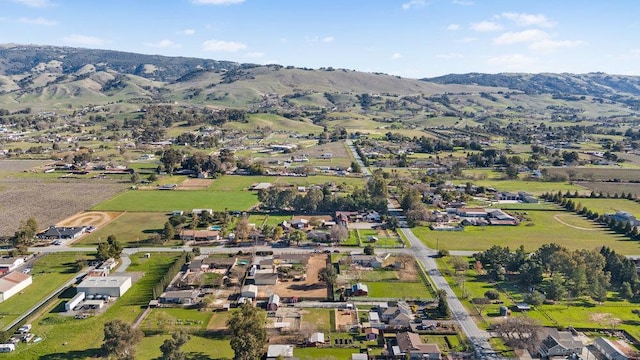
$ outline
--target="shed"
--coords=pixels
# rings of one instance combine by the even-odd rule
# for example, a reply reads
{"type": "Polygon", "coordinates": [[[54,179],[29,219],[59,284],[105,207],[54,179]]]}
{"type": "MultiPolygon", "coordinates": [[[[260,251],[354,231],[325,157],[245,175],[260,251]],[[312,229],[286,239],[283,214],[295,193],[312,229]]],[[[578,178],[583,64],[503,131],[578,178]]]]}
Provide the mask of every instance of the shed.
{"type": "Polygon", "coordinates": [[[65,311],[69,311],[76,307],[81,301],[85,299],[85,293],[83,292],[78,292],[73,298],[65,303],[65,311]]]}
{"type": "Polygon", "coordinates": [[[241,296],[242,297],[254,299],[257,297],[258,292],[258,288],[256,285],[250,284],[252,285],[247,285],[242,288],[240,297],[241,296]]]}
{"type": "Polygon", "coordinates": [[[267,360],[274,360],[280,357],[285,359],[294,357],[293,356],[294,345],[283,345],[275,344],[268,346],[267,356],[267,360]]]}
{"type": "Polygon", "coordinates": [[[314,333],[309,337],[308,342],[310,344],[324,344],[325,342],[325,336],[323,332],[317,332],[315,333],[314,333]]]}
{"type": "Polygon", "coordinates": [[[363,353],[355,353],[351,355],[351,360],[368,360],[368,355],[363,353]]]}
{"type": "Polygon", "coordinates": [[[0,279],[0,302],[4,301],[23,290],[27,287],[32,284],[32,276],[21,272],[14,271],[6,275],[0,279]]]}
{"type": "Polygon", "coordinates": [[[531,310],[531,308],[529,304],[527,303],[518,303],[517,302],[516,307],[519,311],[526,311],[531,310]]]}
{"type": "Polygon", "coordinates": [[[368,288],[366,284],[360,283],[358,283],[353,285],[351,290],[352,296],[367,296],[368,294],[368,288]]]}
{"type": "Polygon", "coordinates": [[[277,311],[279,306],[280,306],[280,298],[277,294],[273,294],[269,297],[267,305],[267,311],[277,311]]]}

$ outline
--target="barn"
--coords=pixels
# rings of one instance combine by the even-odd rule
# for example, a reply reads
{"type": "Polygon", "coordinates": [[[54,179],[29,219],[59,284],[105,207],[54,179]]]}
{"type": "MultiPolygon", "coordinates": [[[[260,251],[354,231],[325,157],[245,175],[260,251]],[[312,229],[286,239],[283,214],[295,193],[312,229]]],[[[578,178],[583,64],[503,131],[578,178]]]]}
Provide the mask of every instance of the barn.
{"type": "Polygon", "coordinates": [[[4,301],[23,290],[27,287],[32,284],[32,276],[24,273],[15,271],[8,274],[1,278],[0,279],[0,302],[4,301]]]}
{"type": "Polygon", "coordinates": [[[86,277],[77,287],[77,292],[83,292],[87,295],[107,295],[113,297],[120,297],[132,286],[131,276],[106,276],[104,277],[86,277]]]}

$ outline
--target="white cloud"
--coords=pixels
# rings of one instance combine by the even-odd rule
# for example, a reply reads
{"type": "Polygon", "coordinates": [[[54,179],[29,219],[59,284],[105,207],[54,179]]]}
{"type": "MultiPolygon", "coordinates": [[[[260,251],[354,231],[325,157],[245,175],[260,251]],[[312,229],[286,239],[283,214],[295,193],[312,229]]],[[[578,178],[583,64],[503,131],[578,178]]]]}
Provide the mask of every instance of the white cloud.
{"type": "Polygon", "coordinates": [[[532,67],[536,65],[537,59],[520,54],[510,54],[489,58],[487,64],[495,66],[500,68],[500,71],[522,71],[526,70],[530,71],[532,67]]]}
{"type": "Polygon", "coordinates": [[[397,53],[392,54],[391,59],[396,60],[402,58],[402,55],[400,53],[396,52],[397,53]]]}
{"type": "Polygon", "coordinates": [[[248,58],[255,58],[255,59],[259,58],[263,58],[265,55],[264,53],[260,52],[250,52],[246,54],[247,59],[248,58]]]}
{"type": "Polygon", "coordinates": [[[586,41],[576,40],[560,40],[546,39],[542,39],[542,40],[534,42],[529,46],[530,49],[540,51],[551,51],[556,49],[565,48],[572,48],[589,45],[586,41]]]}
{"type": "Polygon", "coordinates": [[[543,31],[536,29],[530,29],[519,32],[507,32],[502,34],[494,39],[492,43],[499,45],[505,45],[518,43],[540,41],[548,38],[550,36],[543,31]]]}
{"type": "Polygon", "coordinates": [[[73,34],[61,39],[65,42],[71,44],[85,46],[99,46],[107,44],[109,42],[104,39],[96,37],[77,34],[73,34]]]}
{"type": "Polygon", "coordinates": [[[451,24],[447,26],[447,30],[450,31],[456,31],[460,29],[460,25],[458,24],[451,24]]]}
{"type": "Polygon", "coordinates": [[[474,3],[474,1],[468,0],[453,0],[452,3],[457,5],[466,6],[473,5],[474,3]]]}
{"type": "Polygon", "coordinates": [[[426,5],[426,2],[423,0],[412,0],[408,2],[403,4],[402,5],[403,10],[408,10],[412,8],[417,8],[422,7],[426,5]]]}
{"type": "Polygon", "coordinates": [[[34,25],[53,26],[57,25],[58,23],[57,21],[44,18],[43,17],[31,18],[29,18],[23,17],[19,19],[19,22],[26,24],[34,25]]]}
{"type": "Polygon", "coordinates": [[[53,4],[50,0],[13,0],[14,2],[25,5],[31,7],[38,8],[42,8],[54,6],[54,2],[53,4]]]}
{"type": "Polygon", "coordinates": [[[321,39],[321,41],[325,43],[330,43],[334,41],[335,40],[334,37],[330,36],[328,36],[321,39]]]}
{"type": "Polygon", "coordinates": [[[178,33],[185,35],[192,35],[196,33],[196,30],[192,29],[185,29],[181,31],[178,33]]]}
{"type": "Polygon", "coordinates": [[[144,45],[148,47],[159,48],[180,48],[181,46],[168,39],[164,39],[157,42],[146,42],[144,45]]]}
{"type": "Polygon", "coordinates": [[[482,21],[484,22],[475,23],[471,24],[471,29],[478,32],[489,32],[498,31],[502,29],[501,25],[495,22],[487,21],[482,21]]]}
{"type": "Polygon", "coordinates": [[[192,3],[196,4],[211,5],[227,5],[238,4],[243,2],[246,0],[192,0],[192,3]]]}
{"type": "Polygon", "coordinates": [[[541,14],[533,14],[519,13],[505,12],[497,16],[509,20],[520,26],[538,26],[548,28],[554,27],[555,23],[546,18],[546,16],[541,14]]]}
{"type": "Polygon", "coordinates": [[[465,57],[461,54],[457,53],[448,53],[446,54],[440,54],[436,55],[436,58],[441,59],[449,60],[450,59],[460,59],[465,57]]]}
{"type": "Polygon", "coordinates": [[[203,50],[206,51],[232,52],[236,52],[247,48],[245,44],[239,42],[218,40],[206,40],[202,45],[203,50]]]}

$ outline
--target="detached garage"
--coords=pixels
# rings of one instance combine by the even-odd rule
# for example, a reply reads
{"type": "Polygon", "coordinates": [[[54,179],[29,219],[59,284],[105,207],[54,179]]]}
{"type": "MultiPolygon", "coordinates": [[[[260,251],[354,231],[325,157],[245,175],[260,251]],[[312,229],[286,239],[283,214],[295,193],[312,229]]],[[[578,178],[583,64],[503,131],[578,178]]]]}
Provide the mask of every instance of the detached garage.
{"type": "Polygon", "coordinates": [[[88,277],[77,286],[77,293],[84,292],[87,296],[92,295],[107,295],[113,297],[121,297],[132,285],[131,277],[127,276],[106,276],[104,277],[88,277]]]}
{"type": "Polygon", "coordinates": [[[0,279],[0,302],[4,301],[23,290],[27,287],[32,284],[32,276],[19,272],[11,272],[5,276],[0,279]]]}

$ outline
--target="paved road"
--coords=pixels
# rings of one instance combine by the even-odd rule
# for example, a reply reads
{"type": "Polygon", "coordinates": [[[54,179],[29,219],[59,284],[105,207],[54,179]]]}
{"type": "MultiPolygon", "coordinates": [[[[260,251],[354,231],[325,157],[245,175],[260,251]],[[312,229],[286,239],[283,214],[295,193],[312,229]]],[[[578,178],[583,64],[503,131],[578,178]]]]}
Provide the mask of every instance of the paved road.
{"type": "Polygon", "coordinates": [[[355,160],[360,166],[362,170],[362,174],[365,176],[371,176],[371,172],[369,171],[368,167],[365,166],[361,158],[357,152],[353,143],[351,140],[346,140],[346,144],[352,153],[355,159],[355,160]]]}
{"type": "MultiPolygon", "coordinates": [[[[436,250],[428,248],[424,243],[414,235],[410,228],[406,227],[398,228],[405,236],[411,245],[411,252],[423,265],[434,285],[439,290],[444,290],[447,295],[447,301],[452,314],[452,318],[456,321],[467,337],[473,345],[476,355],[480,359],[502,359],[491,347],[488,341],[491,336],[486,331],[479,329],[451,288],[444,277],[438,269],[434,258],[437,254],[436,250]]],[[[390,203],[389,210],[389,214],[397,217],[400,221],[401,226],[407,226],[401,209],[392,208],[390,203]]]]}

